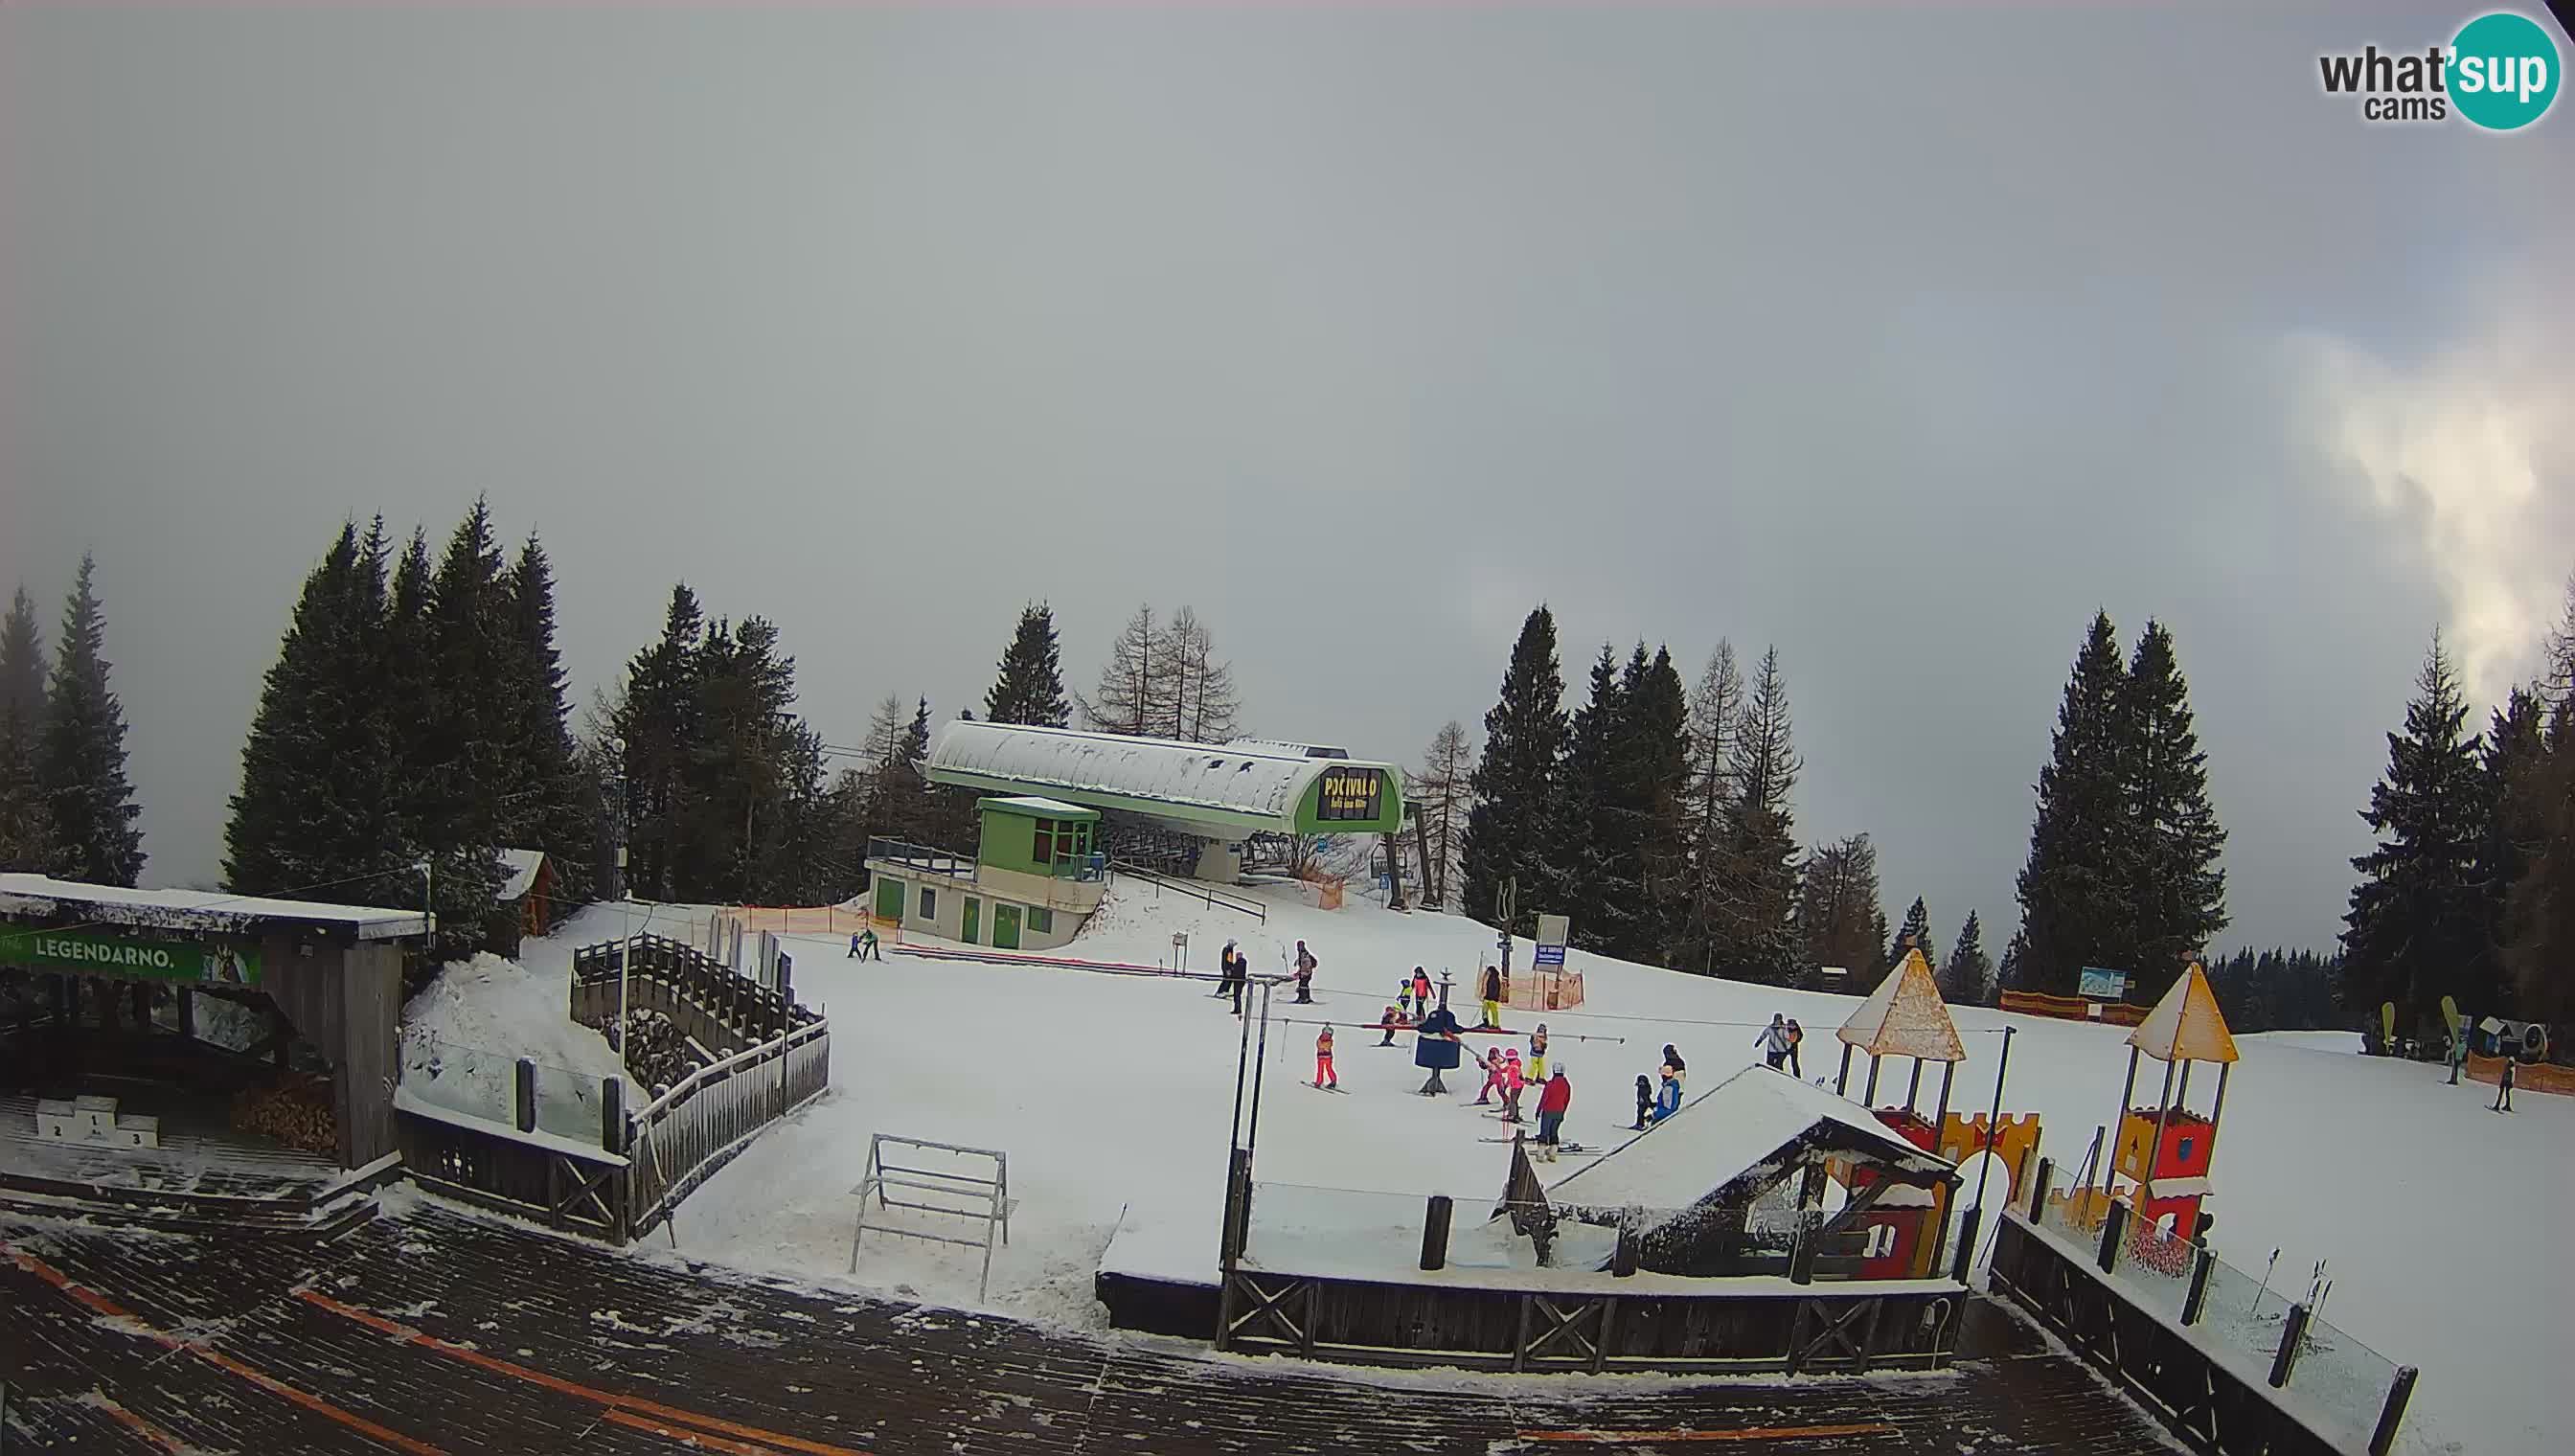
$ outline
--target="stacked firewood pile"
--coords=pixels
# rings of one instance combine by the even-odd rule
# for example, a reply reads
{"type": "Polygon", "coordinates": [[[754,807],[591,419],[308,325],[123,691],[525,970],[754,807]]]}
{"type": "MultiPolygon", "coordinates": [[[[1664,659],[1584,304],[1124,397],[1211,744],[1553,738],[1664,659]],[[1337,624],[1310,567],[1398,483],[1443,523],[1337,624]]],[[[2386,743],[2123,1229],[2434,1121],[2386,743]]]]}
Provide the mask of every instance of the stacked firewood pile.
{"type": "Polygon", "coordinates": [[[627,1025],[625,1061],[632,1075],[657,1097],[701,1066],[702,1060],[671,1018],[659,1011],[631,1011],[627,1025]]]}
{"type": "Polygon", "coordinates": [[[288,1072],[266,1086],[246,1089],[236,1095],[231,1108],[231,1126],[237,1131],[260,1134],[310,1152],[331,1153],[338,1147],[332,1084],[328,1077],[288,1072]]]}

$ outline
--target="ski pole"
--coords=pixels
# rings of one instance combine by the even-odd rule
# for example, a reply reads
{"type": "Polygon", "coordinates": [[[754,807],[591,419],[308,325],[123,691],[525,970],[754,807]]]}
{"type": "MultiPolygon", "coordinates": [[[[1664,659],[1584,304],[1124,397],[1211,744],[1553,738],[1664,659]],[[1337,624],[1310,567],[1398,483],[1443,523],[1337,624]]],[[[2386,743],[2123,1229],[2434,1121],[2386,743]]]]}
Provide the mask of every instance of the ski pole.
{"type": "Polygon", "coordinates": [[[2279,1257],[2280,1249],[2275,1248],[2272,1252],[2263,1277],[2254,1300],[2248,1310],[2248,1315],[2257,1312],[2260,1299],[2267,1288],[2267,1283],[2279,1257]]]}

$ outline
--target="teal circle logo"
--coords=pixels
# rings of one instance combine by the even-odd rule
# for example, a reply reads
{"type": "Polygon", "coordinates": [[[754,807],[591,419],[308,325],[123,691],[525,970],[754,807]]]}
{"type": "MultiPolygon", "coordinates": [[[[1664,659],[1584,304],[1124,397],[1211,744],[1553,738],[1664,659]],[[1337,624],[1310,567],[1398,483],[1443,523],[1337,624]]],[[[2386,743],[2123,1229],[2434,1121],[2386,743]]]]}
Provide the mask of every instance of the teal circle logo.
{"type": "Polygon", "coordinates": [[[2446,90],[2462,118],[2483,129],[2513,131],[2533,123],[2550,108],[2559,88],[2561,70],[2557,46],[2545,27],[2525,16],[2507,11],[2483,15],[2464,26],[2452,40],[2446,90]]]}

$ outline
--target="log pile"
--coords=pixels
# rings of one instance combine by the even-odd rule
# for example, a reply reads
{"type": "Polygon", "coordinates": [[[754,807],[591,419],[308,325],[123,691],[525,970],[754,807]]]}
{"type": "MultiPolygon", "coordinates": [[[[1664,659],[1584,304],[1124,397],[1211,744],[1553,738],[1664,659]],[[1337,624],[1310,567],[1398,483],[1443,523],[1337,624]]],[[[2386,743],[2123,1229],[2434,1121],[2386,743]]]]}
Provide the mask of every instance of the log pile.
{"type": "Polygon", "coordinates": [[[286,1073],[267,1086],[246,1089],[235,1096],[231,1111],[231,1125],[235,1130],[265,1136],[306,1151],[331,1154],[338,1147],[332,1083],[328,1077],[286,1073]]]}
{"type": "Polygon", "coordinates": [[[631,1011],[626,1034],[625,1062],[633,1077],[657,1096],[698,1069],[702,1062],[672,1019],[657,1011],[631,1011]]]}

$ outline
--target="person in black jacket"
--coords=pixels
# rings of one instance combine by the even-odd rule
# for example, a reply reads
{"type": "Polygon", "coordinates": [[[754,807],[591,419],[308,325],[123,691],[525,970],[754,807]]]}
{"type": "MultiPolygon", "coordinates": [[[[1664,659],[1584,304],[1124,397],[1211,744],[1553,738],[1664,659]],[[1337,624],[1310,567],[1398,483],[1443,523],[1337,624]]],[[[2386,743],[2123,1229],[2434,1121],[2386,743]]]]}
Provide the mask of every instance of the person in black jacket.
{"type": "Polygon", "coordinates": [[[1482,1004],[1482,1018],[1479,1029],[1492,1029],[1498,1027],[1501,1002],[1503,998],[1503,981],[1497,966],[1488,964],[1484,969],[1480,985],[1480,997],[1482,1004]]]}

